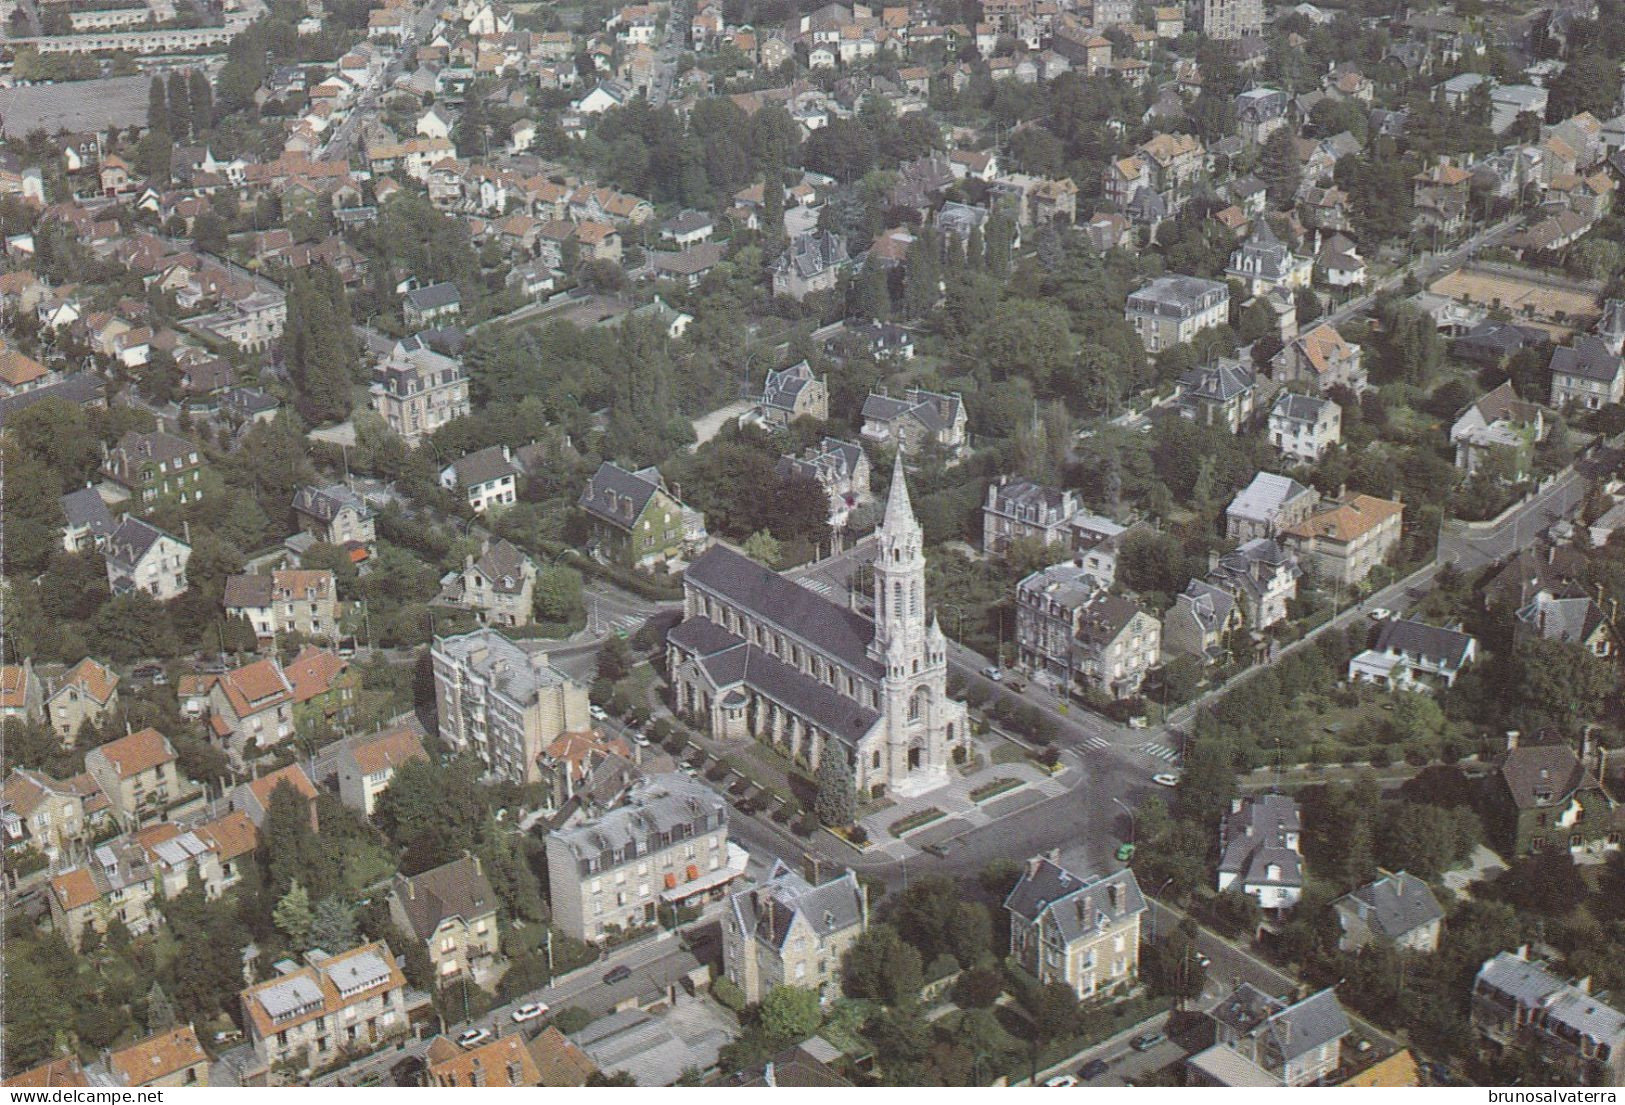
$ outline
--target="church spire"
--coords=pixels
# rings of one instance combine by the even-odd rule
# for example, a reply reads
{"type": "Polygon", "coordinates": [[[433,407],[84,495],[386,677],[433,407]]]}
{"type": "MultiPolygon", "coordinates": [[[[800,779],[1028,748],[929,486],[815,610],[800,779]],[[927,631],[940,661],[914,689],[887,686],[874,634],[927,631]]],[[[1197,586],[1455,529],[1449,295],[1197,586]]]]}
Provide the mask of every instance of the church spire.
{"type": "Polygon", "coordinates": [[[912,508],[907,488],[901,449],[894,460],[894,470],[882,521],[883,528],[890,532],[899,532],[904,529],[918,528],[912,508]]]}

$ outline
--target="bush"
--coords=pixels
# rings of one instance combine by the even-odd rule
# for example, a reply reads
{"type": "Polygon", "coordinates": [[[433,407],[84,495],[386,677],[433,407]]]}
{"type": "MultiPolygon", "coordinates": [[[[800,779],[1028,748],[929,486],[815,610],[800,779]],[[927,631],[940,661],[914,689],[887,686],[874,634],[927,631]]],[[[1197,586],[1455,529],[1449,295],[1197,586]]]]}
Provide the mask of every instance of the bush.
{"type": "Polygon", "coordinates": [[[820,827],[817,818],[810,813],[803,813],[794,825],[794,831],[798,836],[809,837],[820,827]]]}
{"type": "Polygon", "coordinates": [[[664,716],[654,720],[650,728],[651,736],[657,741],[664,743],[674,735],[675,730],[670,720],[664,716]]]}
{"type": "Polygon", "coordinates": [[[580,1031],[593,1021],[593,1016],[584,1009],[572,1006],[561,1010],[552,1017],[551,1024],[566,1036],[580,1031]]]}
{"type": "Polygon", "coordinates": [[[992,1005],[1002,991],[1002,979],[997,971],[987,967],[976,967],[963,971],[952,987],[952,997],[955,1003],[963,1008],[984,1008],[992,1005]]]}
{"type": "Polygon", "coordinates": [[[1047,767],[1053,768],[1058,764],[1060,756],[1059,750],[1052,746],[1044,748],[1039,756],[1039,760],[1047,767]]]}
{"type": "Polygon", "coordinates": [[[738,1014],[742,1012],[747,1004],[745,995],[741,987],[725,976],[720,976],[712,982],[710,990],[711,995],[716,1001],[738,1014]]]}
{"type": "Polygon", "coordinates": [[[865,827],[860,824],[853,823],[847,831],[848,838],[855,844],[862,845],[868,843],[869,835],[865,827]]]}

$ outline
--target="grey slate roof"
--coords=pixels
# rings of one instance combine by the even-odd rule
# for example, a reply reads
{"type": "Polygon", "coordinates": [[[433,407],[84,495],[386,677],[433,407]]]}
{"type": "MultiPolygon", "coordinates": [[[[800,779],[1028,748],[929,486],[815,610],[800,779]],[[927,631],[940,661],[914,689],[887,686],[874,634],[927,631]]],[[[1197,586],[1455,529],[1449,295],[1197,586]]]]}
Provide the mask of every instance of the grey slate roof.
{"type": "Polygon", "coordinates": [[[67,526],[77,528],[86,528],[97,537],[105,536],[113,532],[115,525],[113,518],[104,501],[94,489],[84,488],[61,496],[61,505],[67,526]]]}
{"type": "Polygon", "coordinates": [[[467,922],[496,912],[498,900],[489,880],[484,876],[478,860],[465,856],[412,877],[397,875],[392,886],[392,896],[398,900],[416,935],[425,940],[431,937],[443,920],[459,917],[467,922]]]}
{"type": "Polygon", "coordinates": [[[877,678],[883,675],[882,667],[867,657],[867,648],[873,637],[873,625],[860,614],[784,578],[742,554],[720,544],[707,549],[686,571],[685,580],[715,594],[773,624],[798,635],[816,650],[877,678]]]}
{"type": "Polygon", "coordinates": [[[1302,828],[1296,800],[1284,795],[1268,793],[1241,801],[1240,808],[1225,816],[1222,828],[1222,851],[1219,867],[1220,872],[1235,874],[1243,884],[1301,886],[1304,880],[1301,856],[1287,845],[1288,833],[1295,834],[1302,828]],[[1268,878],[1268,868],[1273,865],[1280,868],[1279,879],[1268,878]]]}
{"type": "Polygon", "coordinates": [[[141,519],[125,517],[110,537],[106,554],[108,560],[117,568],[127,571],[133,569],[160,538],[168,536],[179,542],[177,538],[141,519]]]}
{"type": "Polygon", "coordinates": [[[474,566],[490,583],[492,590],[502,594],[518,594],[523,590],[524,570],[528,559],[524,553],[506,539],[500,539],[488,547],[474,566]]]}
{"type": "Polygon", "coordinates": [[[1110,925],[1145,911],[1146,902],[1132,870],[1124,868],[1105,876],[1078,876],[1048,858],[1041,858],[1030,864],[1004,901],[1005,908],[1019,918],[1032,923],[1042,917],[1053,924],[1056,931],[1066,943],[1091,935],[1104,925],[1110,925]]]}
{"type": "Polygon", "coordinates": [[[1593,335],[1588,334],[1577,337],[1572,346],[1555,348],[1550,359],[1550,369],[1554,375],[1564,375],[1608,383],[1617,377],[1621,368],[1621,358],[1610,350],[1605,342],[1593,335]]]}
{"type": "Polygon", "coordinates": [[[1223,403],[1235,398],[1252,388],[1255,380],[1254,375],[1238,362],[1220,361],[1215,364],[1196,368],[1187,373],[1180,379],[1179,384],[1182,400],[1198,400],[1223,403]]]}
{"type": "Polygon", "coordinates": [[[1341,1038],[1350,1032],[1350,1024],[1333,990],[1328,988],[1310,996],[1274,1014],[1267,1023],[1266,1030],[1274,1039],[1284,1059],[1290,1061],[1341,1038]]]}
{"type": "Polygon", "coordinates": [[[342,484],[334,484],[326,487],[302,486],[295,494],[293,509],[329,523],[345,508],[354,509],[362,519],[373,517],[375,512],[366,501],[342,484]]]}
{"type": "Polygon", "coordinates": [[[1598,781],[1569,746],[1561,743],[1518,746],[1504,754],[1498,766],[1500,777],[1515,805],[1521,809],[1547,808],[1565,803],[1579,790],[1599,788],[1598,781]]]}
{"type": "Polygon", "coordinates": [[[1517,611],[1516,616],[1521,625],[1546,640],[1575,644],[1584,644],[1604,622],[1603,612],[1594,600],[1587,596],[1561,597],[1556,598],[1541,592],[1528,604],[1517,611]]]}
{"type": "Polygon", "coordinates": [[[598,860],[604,870],[625,860],[634,844],[648,851],[664,834],[667,843],[726,826],[728,809],[720,797],[706,786],[683,775],[672,773],[650,776],[635,786],[626,804],[609,810],[594,820],[550,834],[565,844],[579,861],[598,860]]]}
{"type": "Polygon", "coordinates": [[[1509,952],[1502,952],[1484,963],[1477,977],[1475,988],[1487,988],[1501,993],[1526,1008],[1544,1011],[1549,1028],[1560,1031],[1565,1027],[1576,1035],[1585,1037],[1616,1050],[1625,1046],[1625,1014],[1597,997],[1554,975],[1543,965],[1509,952]]]}
{"type": "Polygon", "coordinates": [[[420,312],[432,310],[460,304],[460,293],[454,283],[442,282],[410,290],[403,296],[406,305],[420,312]]]}
{"type": "Polygon", "coordinates": [[[1458,631],[1430,625],[1409,619],[1394,619],[1385,623],[1378,639],[1376,651],[1400,653],[1421,658],[1452,670],[1460,667],[1467,661],[1467,651],[1474,641],[1473,637],[1458,631]]]}
{"type": "Polygon", "coordinates": [[[1328,405],[1335,405],[1334,401],[1291,392],[1283,392],[1277,400],[1272,410],[1272,416],[1284,418],[1292,421],[1313,424],[1328,405]]]}
{"type": "Polygon", "coordinates": [[[1424,880],[1402,871],[1394,874],[1386,874],[1369,884],[1359,888],[1332,904],[1340,912],[1350,912],[1359,916],[1372,931],[1391,940],[1398,939],[1419,928],[1443,918],[1443,912],[1436,898],[1424,880]]]}
{"type": "Polygon", "coordinates": [[[451,463],[458,484],[465,488],[471,488],[511,476],[517,477],[518,469],[510,460],[501,446],[490,446],[459,458],[451,463]]]}
{"type": "Polygon", "coordinates": [[[864,910],[862,893],[854,873],[850,870],[816,887],[778,859],[763,883],[732,896],[730,904],[743,932],[775,949],[781,949],[798,916],[802,917],[818,936],[823,937],[863,924],[864,910]]]}
{"type": "Polygon", "coordinates": [[[577,504],[588,513],[627,529],[641,514],[654,494],[664,488],[658,469],[647,468],[631,472],[610,461],[603,461],[591,479],[577,504]],[[605,492],[614,492],[618,502],[626,501],[629,506],[630,514],[625,513],[611,507],[605,492]]]}

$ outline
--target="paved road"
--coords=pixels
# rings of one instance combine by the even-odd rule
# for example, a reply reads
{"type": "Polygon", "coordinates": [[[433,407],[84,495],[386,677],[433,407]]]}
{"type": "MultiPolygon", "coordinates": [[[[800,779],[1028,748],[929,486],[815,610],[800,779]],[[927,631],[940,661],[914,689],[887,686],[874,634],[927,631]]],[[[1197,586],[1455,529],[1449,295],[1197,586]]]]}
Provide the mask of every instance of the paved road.
{"type": "Polygon", "coordinates": [[[1582,505],[1590,486],[1587,473],[1593,467],[1583,462],[1542,487],[1529,499],[1508,513],[1493,525],[1452,522],[1446,524],[1441,533],[1439,548],[1440,560],[1470,571],[1504,560],[1533,543],[1555,522],[1570,515],[1582,505]]]}
{"type": "Polygon", "coordinates": [[[1369,309],[1379,293],[1400,286],[1408,275],[1414,276],[1423,287],[1439,272],[1455,268],[1474,257],[1479,250],[1493,246],[1522,225],[1522,215],[1513,215],[1499,223],[1481,230],[1459,245],[1442,253],[1427,255],[1398,270],[1372,286],[1371,291],[1344,304],[1322,321],[1336,327],[1357,314],[1369,309]]]}

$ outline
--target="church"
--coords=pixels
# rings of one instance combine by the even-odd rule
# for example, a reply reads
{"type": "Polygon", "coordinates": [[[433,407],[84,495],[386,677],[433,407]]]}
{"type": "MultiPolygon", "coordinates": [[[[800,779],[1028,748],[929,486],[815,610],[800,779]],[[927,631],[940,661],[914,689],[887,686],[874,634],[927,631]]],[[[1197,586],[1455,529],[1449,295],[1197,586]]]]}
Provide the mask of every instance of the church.
{"type": "Polygon", "coordinates": [[[766,741],[812,771],[831,749],[846,757],[860,798],[915,795],[947,784],[952,763],[969,752],[970,735],[965,704],[946,695],[946,641],[936,618],[927,614],[922,531],[914,515],[899,458],[874,546],[874,619],[811,591],[724,545],[712,545],[685,572],[683,620],[668,634],[668,662],[678,710],[720,737],[766,741]]]}

